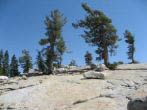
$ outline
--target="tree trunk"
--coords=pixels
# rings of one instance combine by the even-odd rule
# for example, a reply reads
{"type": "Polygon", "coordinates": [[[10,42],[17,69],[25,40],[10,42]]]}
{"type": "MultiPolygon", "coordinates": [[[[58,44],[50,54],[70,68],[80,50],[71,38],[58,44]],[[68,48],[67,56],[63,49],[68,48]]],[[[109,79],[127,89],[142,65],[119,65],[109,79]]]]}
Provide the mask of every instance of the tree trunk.
{"type": "Polygon", "coordinates": [[[135,63],[134,57],[134,53],[133,52],[132,59],[132,64],[135,63]]]}
{"type": "Polygon", "coordinates": [[[135,63],[134,56],[135,48],[133,43],[132,48],[132,64],[135,63]]]}
{"type": "Polygon", "coordinates": [[[108,66],[109,58],[108,52],[108,48],[106,46],[104,49],[104,63],[107,67],[108,66]]]}

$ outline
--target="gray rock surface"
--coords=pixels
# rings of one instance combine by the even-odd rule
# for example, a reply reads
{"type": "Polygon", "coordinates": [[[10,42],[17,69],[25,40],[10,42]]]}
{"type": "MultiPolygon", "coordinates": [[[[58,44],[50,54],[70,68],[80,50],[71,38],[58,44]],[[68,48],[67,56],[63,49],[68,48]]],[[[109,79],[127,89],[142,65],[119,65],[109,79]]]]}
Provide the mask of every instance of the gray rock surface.
{"type": "Polygon", "coordinates": [[[25,80],[21,79],[21,77],[10,78],[9,80],[0,83],[0,110],[6,110],[10,109],[19,110],[127,110],[127,105],[129,101],[137,98],[146,97],[147,95],[147,69],[146,71],[147,65],[145,64],[136,65],[130,64],[132,65],[120,65],[119,68],[121,70],[111,71],[107,70],[104,72],[105,80],[83,80],[83,75],[81,74],[67,75],[69,74],[57,75],[49,75],[51,76],[45,75],[41,76],[29,77],[25,80]],[[137,70],[134,68],[138,68],[137,70]]]}
{"type": "Polygon", "coordinates": [[[91,71],[87,71],[89,72],[85,72],[83,75],[84,78],[89,79],[104,79],[104,74],[101,72],[91,71]]]}

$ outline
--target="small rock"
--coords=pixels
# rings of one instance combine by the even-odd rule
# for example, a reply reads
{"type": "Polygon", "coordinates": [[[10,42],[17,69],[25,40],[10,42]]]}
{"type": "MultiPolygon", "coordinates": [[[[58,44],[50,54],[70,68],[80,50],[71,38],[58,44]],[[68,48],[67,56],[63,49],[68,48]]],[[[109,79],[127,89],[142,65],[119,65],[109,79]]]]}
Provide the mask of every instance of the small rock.
{"type": "Polygon", "coordinates": [[[68,69],[64,68],[58,68],[58,70],[57,68],[55,72],[58,73],[64,73],[68,71],[68,69]]]}
{"type": "Polygon", "coordinates": [[[127,106],[127,110],[147,110],[147,97],[143,98],[140,98],[129,101],[128,105],[127,106]]]}
{"type": "Polygon", "coordinates": [[[104,74],[102,72],[88,71],[89,72],[85,72],[83,75],[84,78],[89,79],[104,79],[104,74]]]}
{"type": "Polygon", "coordinates": [[[101,64],[97,66],[96,71],[97,71],[101,72],[107,70],[108,68],[103,64],[101,64]]]}
{"type": "Polygon", "coordinates": [[[22,78],[23,80],[27,80],[27,79],[26,75],[23,75],[22,78]]]}

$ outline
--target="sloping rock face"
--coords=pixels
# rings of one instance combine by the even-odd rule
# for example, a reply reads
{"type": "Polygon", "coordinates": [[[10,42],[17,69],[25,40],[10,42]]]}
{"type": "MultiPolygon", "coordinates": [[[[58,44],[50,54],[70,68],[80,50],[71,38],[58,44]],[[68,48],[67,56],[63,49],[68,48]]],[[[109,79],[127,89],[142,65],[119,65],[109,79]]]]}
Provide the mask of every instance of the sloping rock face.
{"type": "Polygon", "coordinates": [[[0,110],[10,110],[8,109],[17,110],[127,110],[127,105],[129,101],[138,98],[147,96],[147,65],[125,65],[119,65],[120,70],[112,71],[106,70],[104,74],[105,76],[105,80],[92,79],[90,80],[83,80],[83,74],[75,74],[69,75],[65,74],[61,75],[50,76],[46,75],[42,76],[29,77],[25,80],[19,77],[11,78],[7,81],[0,83],[0,110]],[[135,70],[136,67],[141,68],[135,70]],[[142,66],[145,69],[141,70],[142,66]],[[125,69],[129,67],[129,70],[125,69]]]}
{"type": "Polygon", "coordinates": [[[86,72],[83,74],[84,78],[89,79],[104,79],[104,74],[102,72],[90,71],[88,72],[86,72]]]}
{"type": "Polygon", "coordinates": [[[127,108],[129,110],[147,110],[147,97],[143,98],[140,98],[132,100],[128,103],[127,108]]]}

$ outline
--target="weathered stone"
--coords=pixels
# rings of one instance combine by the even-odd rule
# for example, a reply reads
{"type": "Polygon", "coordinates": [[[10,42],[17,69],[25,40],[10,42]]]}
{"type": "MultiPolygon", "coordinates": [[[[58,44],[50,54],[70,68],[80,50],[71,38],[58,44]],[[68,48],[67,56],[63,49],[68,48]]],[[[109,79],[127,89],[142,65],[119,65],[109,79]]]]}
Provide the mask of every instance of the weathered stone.
{"type": "Polygon", "coordinates": [[[104,74],[101,72],[89,71],[90,72],[86,72],[83,74],[84,78],[89,79],[104,79],[104,74]]]}
{"type": "MultiPolygon", "coordinates": [[[[119,66],[120,70],[102,72],[106,78],[105,80],[80,80],[84,77],[81,74],[71,75],[43,75],[34,77],[30,77],[26,80],[23,80],[22,77],[14,77],[1,83],[0,84],[0,110],[6,110],[9,105],[11,109],[20,110],[127,110],[127,105],[129,101],[137,97],[143,97],[147,96],[147,81],[143,79],[147,79],[147,75],[146,70],[142,70],[136,71],[136,68],[142,68],[142,65],[137,65],[131,64],[131,66],[126,65],[119,66]],[[123,69],[129,66],[130,69],[135,69],[135,70],[125,70],[123,69]],[[12,81],[17,83],[7,83],[12,81]],[[138,89],[134,89],[136,86],[138,89]]],[[[84,73],[88,71],[93,71],[91,70],[82,70],[84,73]]],[[[144,68],[147,68],[147,64],[144,64],[144,68]]],[[[72,71],[73,74],[78,72],[72,71]]]]}
{"type": "Polygon", "coordinates": [[[6,76],[0,76],[0,80],[8,80],[8,77],[6,76]]]}
{"type": "Polygon", "coordinates": [[[58,74],[59,73],[63,73],[68,71],[68,69],[64,68],[59,68],[54,71],[58,74]]]}
{"type": "Polygon", "coordinates": [[[127,106],[127,110],[147,110],[147,97],[143,98],[140,98],[129,101],[128,105],[127,106]]]}
{"type": "Polygon", "coordinates": [[[103,64],[101,64],[97,66],[96,71],[97,71],[101,72],[107,70],[108,68],[103,64]]]}
{"type": "Polygon", "coordinates": [[[26,75],[23,75],[21,79],[26,80],[27,80],[27,79],[26,75]]]}

